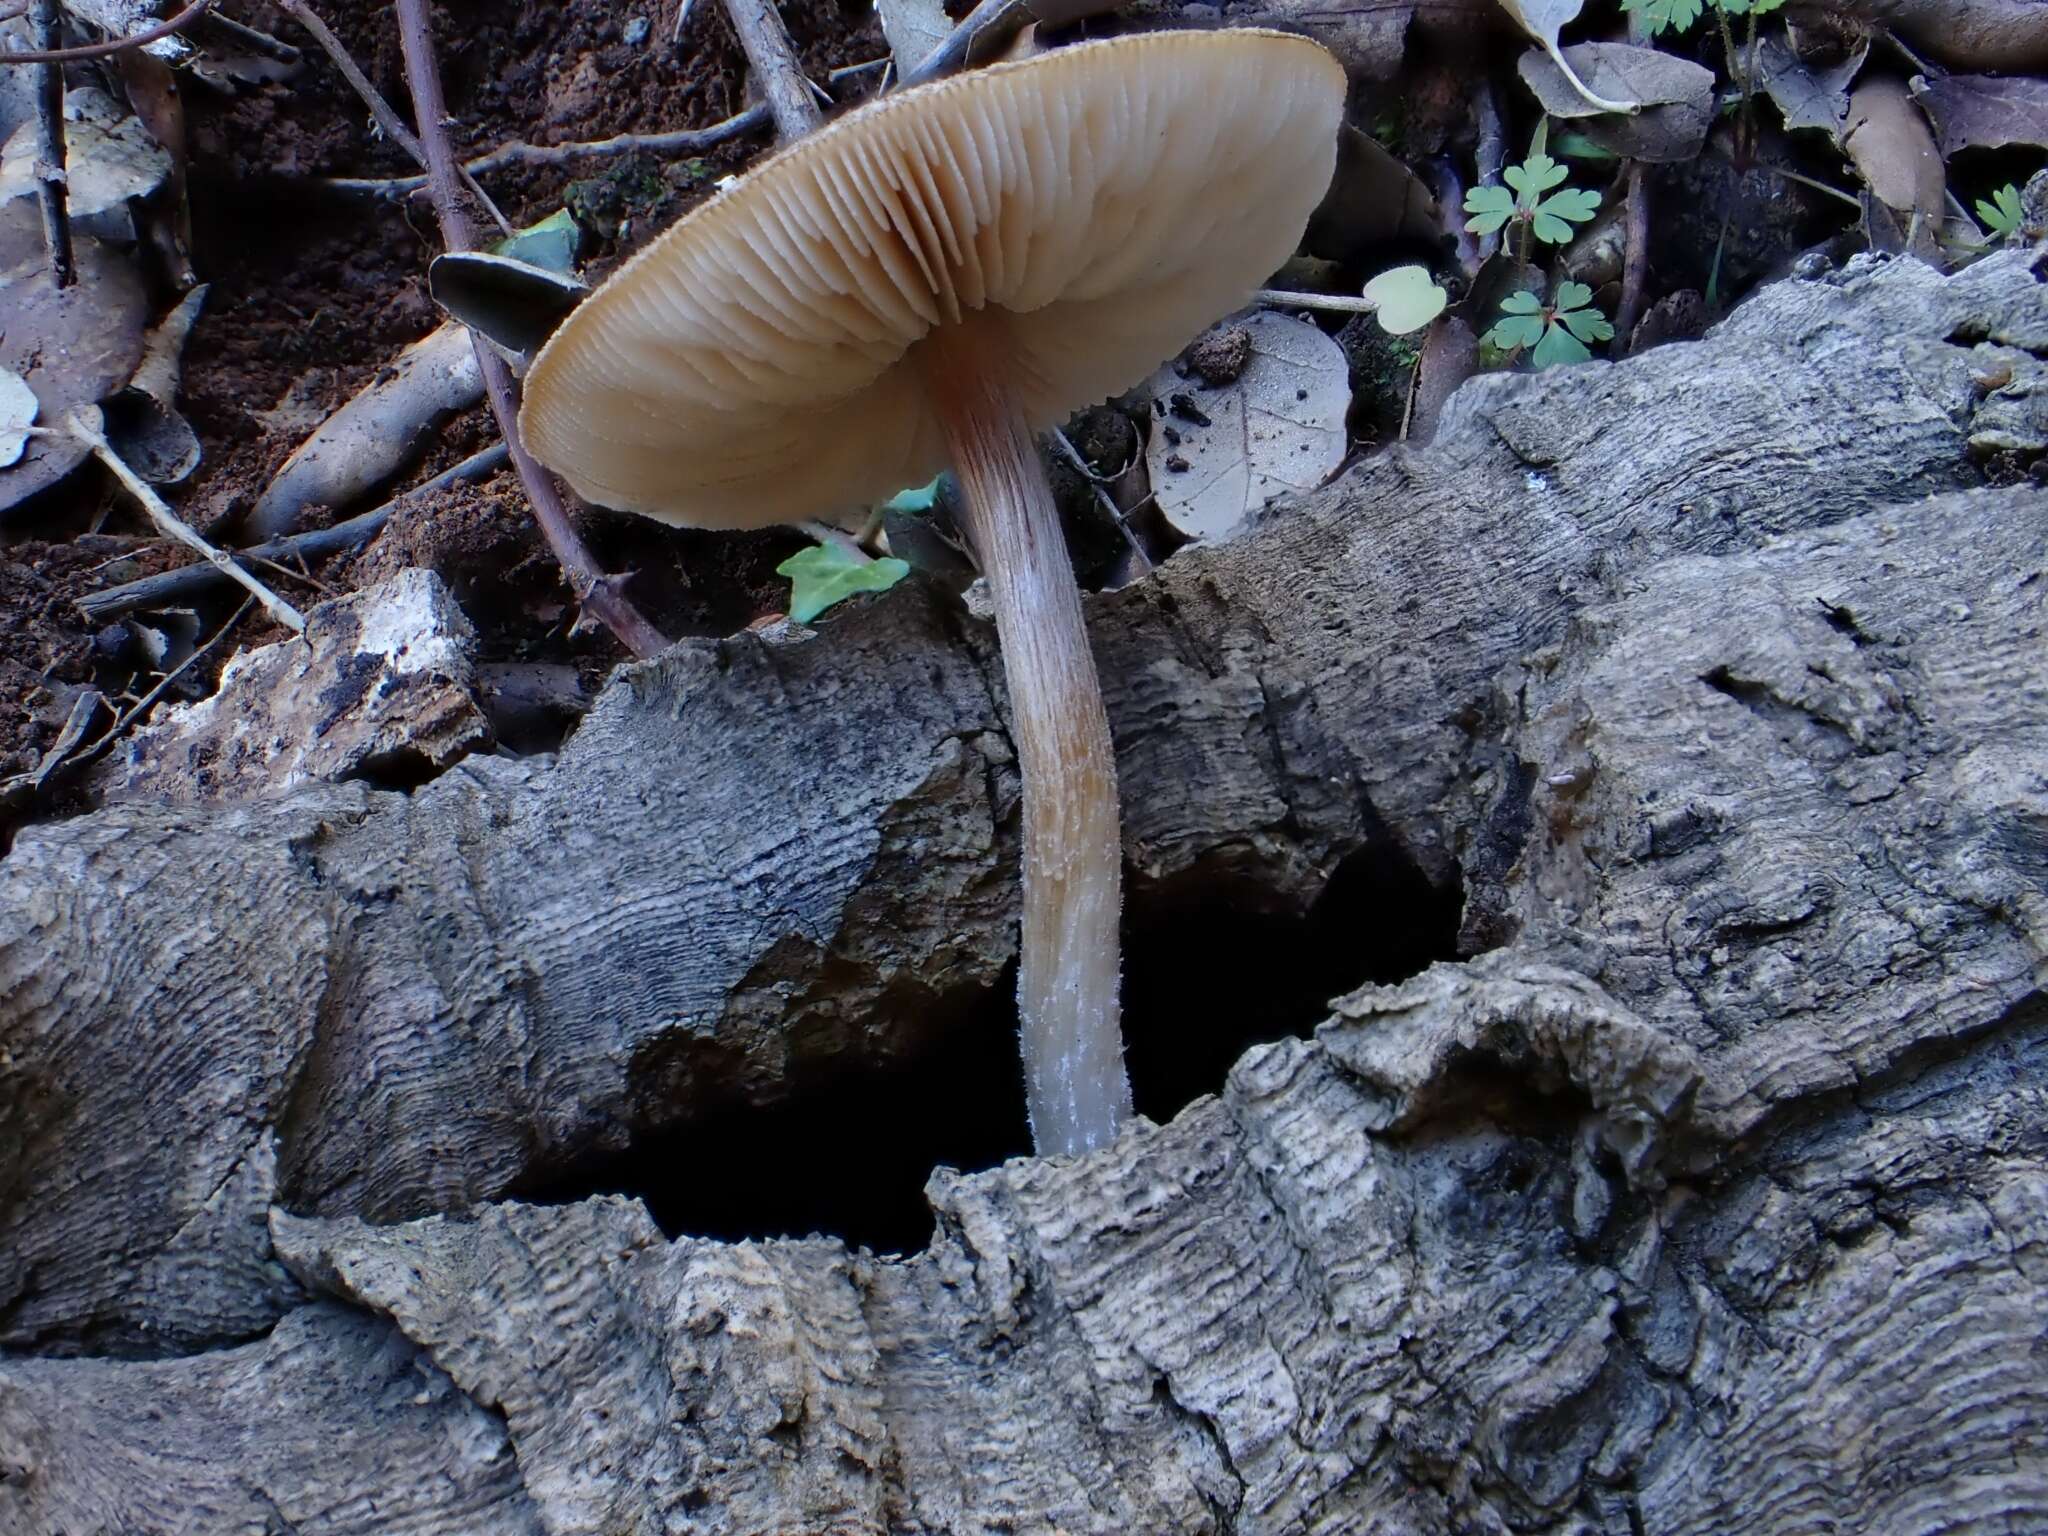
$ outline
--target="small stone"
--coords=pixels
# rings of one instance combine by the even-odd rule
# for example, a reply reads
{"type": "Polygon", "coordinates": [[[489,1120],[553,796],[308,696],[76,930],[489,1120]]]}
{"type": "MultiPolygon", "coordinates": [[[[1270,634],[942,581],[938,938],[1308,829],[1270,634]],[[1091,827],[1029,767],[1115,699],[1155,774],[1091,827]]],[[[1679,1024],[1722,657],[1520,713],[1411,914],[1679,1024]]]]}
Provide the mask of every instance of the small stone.
{"type": "Polygon", "coordinates": [[[651,24],[646,17],[636,16],[627,20],[622,29],[622,41],[629,46],[638,46],[646,40],[651,30],[651,24]]]}

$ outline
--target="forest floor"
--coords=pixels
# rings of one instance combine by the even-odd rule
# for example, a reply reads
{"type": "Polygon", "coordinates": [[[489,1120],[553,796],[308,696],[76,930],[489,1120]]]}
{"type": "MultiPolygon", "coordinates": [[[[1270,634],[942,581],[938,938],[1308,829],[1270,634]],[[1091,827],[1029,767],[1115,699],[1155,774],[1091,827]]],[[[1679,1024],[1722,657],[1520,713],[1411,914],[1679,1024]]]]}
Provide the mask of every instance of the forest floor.
{"type": "MultiPolygon", "coordinates": [[[[1563,296],[1581,282],[1598,324],[1579,328],[1603,356],[1696,335],[1760,281],[1873,246],[1960,265],[1997,240],[2048,140],[2040,80],[1985,75],[2002,57],[1927,58],[1941,39],[1894,35],[1846,8],[1825,17],[1737,7],[1643,36],[1661,0],[1638,17],[1617,77],[1665,94],[1638,118],[1546,117],[1557,97],[1533,89],[1531,41],[1494,7],[1379,7],[1370,26],[1276,7],[1146,5],[1069,31],[1246,21],[1302,25],[1327,40],[1354,73],[1352,130],[1372,145],[1349,154],[1293,283],[1347,293],[1397,260],[1423,263],[1451,303],[1426,334],[1391,338],[1359,316],[1309,312],[1345,358],[1331,469],[1422,424],[1437,397],[1475,368],[1551,362],[1544,343],[1508,346],[1511,294],[1549,291],[1541,317],[1565,349],[1563,296]],[[1502,186],[1548,158],[1571,204],[1552,246],[1538,207],[1502,186]],[[1620,121],[1639,135],[1617,154],[1600,127],[1620,121]],[[1509,211],[1504,231],[1485,228],[1486,193],[1509,211]]],[[[440,321],[425,275],[440,243],[428,199],[343,184],[405,177],[413,168],[283,7],[251,0],[222,10],[299,53],[283,63],[229,34],[195,27],[173,70],[95,60],[66,67],[72,93],[99,90],[170,138],[172,175],[128,207],[134,243],[109,247],[144,295],[125,323],[136,329],[170,310],[195,277],[209,288],[184,350],[177,406],[197,439],[197,464],[160,488],[183,520],[224,546],[246,542],[244,523],[297,446],[440,321]]],[[[79,599],[190,560],[91,462],[43,487],[0,468],[0,786],[0,827],[87,806],[75,770],[148,715],[140,702],[204,697],[230,656],[285,633],[233,588],[96,622],[79,599]]],[[[456,150],[469,158],[515,141],[540,145],[719,124],[749,102],[746,64],[716,4],[595,0],[504,5],[452,0],[434,11],[456,150]]],[[[360,549],[265,568],[265,578],[300,608],[420,565],[450,582],[491,662],[569,664],[592,686],[626,651],[579,609],[528,515],[517,477],[506,470],[400,501],[382,532],[360,549]]],[[[759,132],[680,158],[634,152],[491,171],[486,188],[515,227],[569,209],[582,233],[582,274],[593,283],[769,147],[759,132]]],[[[628,594],[666,636],[727,634],[790,606],[777,565],[809,542],[798,532],[701,533],[585,510],[579,516],[601,569],[629,573],[628,594]]],[[[796,0],[784,12],[806,72],[843,105],[875,90],[888,52],[877,13],[851,1],[796,0]]],[[[1172,515],[1140,400],[1117,427],[1082,442],[1156,559],[1199,528],[1172,515]]],[[[498,440],[489,411],[479,404],[422,421],[400,471],[345,505],[309,504],[294,526],[316,529],[393,497],[498,440]]],[[[390,5],[334,0],[318,10],[374,83],[406,111],[403,63],[390,5]]],[[[1570,28],[1566,42],[1630,38],[1628,15],[1600,4],[1570,28]]],[[[33,197],[16,197],[8,260],[34,267],[33,197]]],[[[0,351],[42,393],[30,319],[0,351]]],[[[1991,479],[2026,473],[2019,461],[1985,466],[1991,479]]],[[[17,91],[7,129],[28,131],[17,91]]],[[[2034,37],[2005,46],[2025,66],[2034,37]]]]}

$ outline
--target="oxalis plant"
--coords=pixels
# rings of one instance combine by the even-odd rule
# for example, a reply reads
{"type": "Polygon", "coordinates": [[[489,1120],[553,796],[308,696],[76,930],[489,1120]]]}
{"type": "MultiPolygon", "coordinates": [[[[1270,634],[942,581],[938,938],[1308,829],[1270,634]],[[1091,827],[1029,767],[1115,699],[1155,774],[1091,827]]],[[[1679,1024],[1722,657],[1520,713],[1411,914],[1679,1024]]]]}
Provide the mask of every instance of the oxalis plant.
{"type": "Polygon", "coordinates": [[[1485,235],[1510,227],[1519,258],[1528,261],[1531,240],[1561,246],[1573,238],[1573,225],[1589,222],[1601,204],[1599,192],[1561,186],[1568,178],[1567,168],[1547,154],[1548,118],[1539,122],[1526,160],[1503,171],[1505,185],[1487,184],[1469,189],[1464,202],[1468,232],[1485,235]]]}
{"type": "Polygon", "coordinates": [[[1481,338],[1483,343],[1515,356],[1527,350],[1536,369],[1590,360],[1589,343],[1610,341],[1615,334],[1613,326],[1592,303],[1592,290],[1582,282],[1564,281],[1558,284],[1553,302],[1547,303],[1533,291],[1521,290],[1502,301],[1502,318],[1481,338]]]}

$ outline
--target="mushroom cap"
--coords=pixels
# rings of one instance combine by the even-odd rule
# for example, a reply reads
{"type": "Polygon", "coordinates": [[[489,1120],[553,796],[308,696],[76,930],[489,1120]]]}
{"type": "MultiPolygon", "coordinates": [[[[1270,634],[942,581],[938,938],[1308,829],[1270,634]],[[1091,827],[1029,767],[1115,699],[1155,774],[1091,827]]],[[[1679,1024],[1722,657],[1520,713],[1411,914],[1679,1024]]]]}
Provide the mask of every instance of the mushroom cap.
{"type": "Polygon", "coordinates": [[[557,330],[530,367],[519,427],[530,450],[592,502],[694,527],[752,527],[839,515],[930,479],[950,457],[913,347],[936,328],[998,310],[1023,319],[993,325],[990,355],[1035,431],[1135,384],[1206,326],[1237,308],[1291,253],[1332,175],[1346,86],[1343,70],[1321,46],[1291,34],[1239,31],[1158,33],[1078,45],[890,95],[798,142],[686,216],[622,268],[557,330]]]}

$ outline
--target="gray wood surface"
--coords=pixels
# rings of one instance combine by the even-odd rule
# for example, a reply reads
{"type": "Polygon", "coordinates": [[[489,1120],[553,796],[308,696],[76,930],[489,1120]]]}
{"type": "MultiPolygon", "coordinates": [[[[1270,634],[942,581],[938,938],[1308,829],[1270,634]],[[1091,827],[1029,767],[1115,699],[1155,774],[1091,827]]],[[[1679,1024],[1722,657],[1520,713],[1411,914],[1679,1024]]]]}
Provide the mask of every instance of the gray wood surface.
{"type": "Polygon", "coordinates": [[[2042,449],[2048,293],[2014,255],[1945,280],[1906,262],[1766,290],[1704,342],[1557,374],[1479,379],[1455,396],[1432,448],[1375,459],[1226,548],[1189,555],[1089,609],[1119,747],[1135,905],[1216,880],[1300,908],[1347,855],[1403,862],[1464,889],[1471,959],[1338,1000],[1318,1035],[1252,1051],[1215,1096],[1090,1158],[934,1177],[931,1249],[888,1261],[829,1242],[667,1242],[635,1204],[490,1205],[509,1186],[723,1103],[765,1101],[850,1059],[916,1052],[998,976],[1014,941],[1014,794],[989,636],[906,591],[793,638],[694,644],[622,674],[556,760],[472,760],[406,796],[353,783],[206,813],[123,806],[23,835],[0,869],[0,1429],[0,1531],[458,1531],[2029,1532],[2048,1527],[2048,492],[1980,485],[1987,453],[2042,449]]]}

